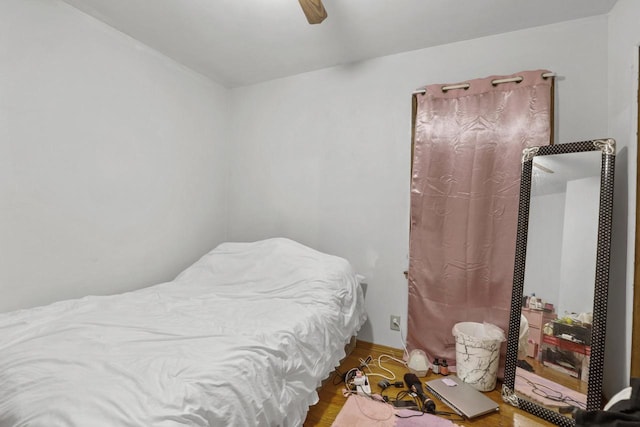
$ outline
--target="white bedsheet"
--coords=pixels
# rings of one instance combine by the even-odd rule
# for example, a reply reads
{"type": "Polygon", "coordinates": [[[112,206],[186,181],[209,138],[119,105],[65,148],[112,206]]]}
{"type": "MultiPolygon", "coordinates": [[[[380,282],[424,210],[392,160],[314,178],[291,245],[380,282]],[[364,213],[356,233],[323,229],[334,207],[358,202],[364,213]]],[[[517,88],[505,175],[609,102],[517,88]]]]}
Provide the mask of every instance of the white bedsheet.
{"type": "Polygon", "coordinates": [[[0,426],[54,427],[58,426],[109,427],[124,426],[301,426],[309,406],[317,402],[316,387],[344,355],[344,345],[365,321],[362,292],[349,263],[342,258],[326,255],[287,239],[270,239],[254,243],[224,243],[206,255],[171,282],[120,295],[101,297],[93,296],[0,315],[0,426]]]}

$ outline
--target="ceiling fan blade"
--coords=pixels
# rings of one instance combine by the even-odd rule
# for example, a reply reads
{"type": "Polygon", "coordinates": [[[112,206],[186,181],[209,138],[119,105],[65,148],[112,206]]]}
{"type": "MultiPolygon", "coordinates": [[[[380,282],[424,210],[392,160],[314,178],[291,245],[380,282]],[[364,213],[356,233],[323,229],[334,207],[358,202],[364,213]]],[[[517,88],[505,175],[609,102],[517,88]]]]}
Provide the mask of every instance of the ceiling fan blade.
{"type": "Polygon", "coordinates": [[[326,11],[322,3],[322,0],[299,0],[300,4],[309,24],[316,24],[320,23],[328,16],[326,11]]]}

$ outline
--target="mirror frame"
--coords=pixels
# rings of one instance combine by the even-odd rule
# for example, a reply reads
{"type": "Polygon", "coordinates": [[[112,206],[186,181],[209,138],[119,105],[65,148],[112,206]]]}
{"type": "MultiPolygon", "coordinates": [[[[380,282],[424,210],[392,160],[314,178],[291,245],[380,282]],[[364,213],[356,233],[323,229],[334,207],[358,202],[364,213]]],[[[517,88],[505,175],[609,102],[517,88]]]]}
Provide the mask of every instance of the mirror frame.
{"type": "Polygon", "coordinates": [[[533,160],[537,156],[596,151],[602,151],[599,211],[597,247],[590,363],[587,394],[587,410],[601,410],[601,399],[605,343],[612,220],[615,158],[616,147],[614,139],[593,140],[527,148],[523,150],[514,275],[504,379],[502,389],[502,397],[504,401],[546,420],[561,426],[575,426],[575,420],[545,407],[518,397],[515,392],[515,378],[525,270],[533,160]]]}

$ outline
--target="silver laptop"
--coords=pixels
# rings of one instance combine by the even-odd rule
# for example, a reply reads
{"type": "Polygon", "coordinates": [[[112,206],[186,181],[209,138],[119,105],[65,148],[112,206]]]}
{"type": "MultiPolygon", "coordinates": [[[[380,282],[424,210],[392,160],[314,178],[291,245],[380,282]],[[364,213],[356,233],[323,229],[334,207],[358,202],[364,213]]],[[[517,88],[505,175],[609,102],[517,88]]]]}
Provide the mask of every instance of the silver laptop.
{"type": "Polygon", "coordinates": [[[471,386],[465,383],[455,376],[448,376],[430,381],[425,383],[428,390],[450,407],[461,416],[468,418],[472,418],[499,410],[499,405],[495,402],[471,386]]]}

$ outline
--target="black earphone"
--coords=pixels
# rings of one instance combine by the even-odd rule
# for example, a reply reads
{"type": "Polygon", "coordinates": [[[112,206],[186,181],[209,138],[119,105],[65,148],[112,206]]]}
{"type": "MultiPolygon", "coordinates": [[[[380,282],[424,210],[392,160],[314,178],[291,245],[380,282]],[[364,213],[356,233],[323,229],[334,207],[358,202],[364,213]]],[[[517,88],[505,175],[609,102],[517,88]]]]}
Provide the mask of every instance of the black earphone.
{"type": "Polygon", "coordinates": [[[378,386],[383,390],[384,390],[392,385],[391,384],[388,380],[385,379],[378,382],[378,386]]]}

